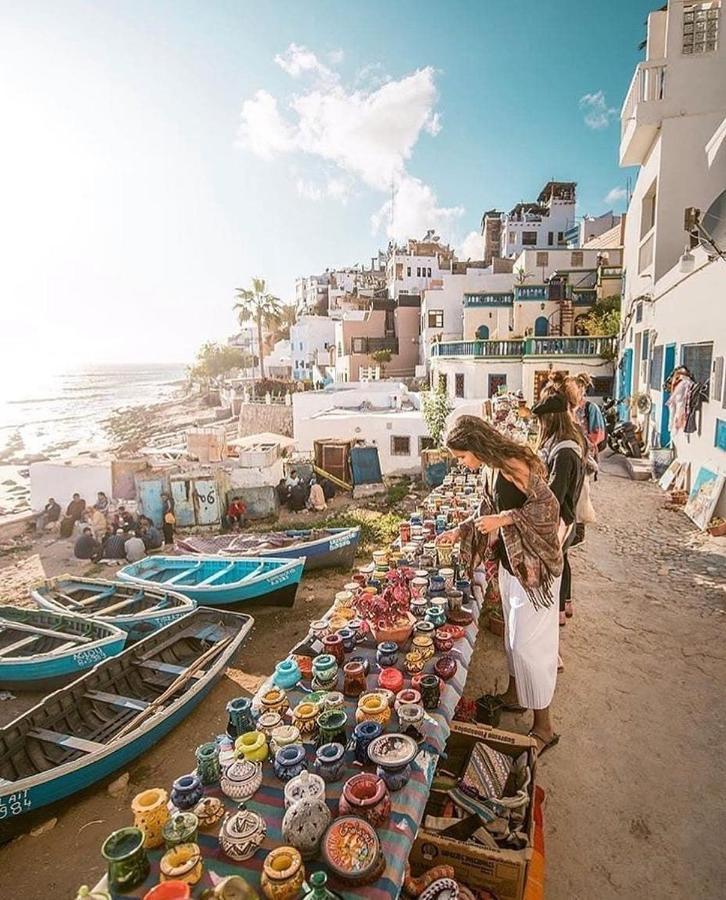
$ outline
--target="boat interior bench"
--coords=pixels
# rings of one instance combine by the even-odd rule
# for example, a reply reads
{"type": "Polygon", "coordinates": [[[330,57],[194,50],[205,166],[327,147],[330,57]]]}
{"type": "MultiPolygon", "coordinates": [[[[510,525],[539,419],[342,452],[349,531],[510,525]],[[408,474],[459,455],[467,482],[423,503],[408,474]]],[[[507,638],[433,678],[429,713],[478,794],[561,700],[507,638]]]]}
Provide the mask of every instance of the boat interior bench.
{"type": "Polygon", "coordinates": [[[85,692],[84,696],[91,700],[103,702],[113,706],[137,711],[141,711],[147,708],[150,704],[146,701],[136,698],[132,698],[120,695],[99,691],[92,690],[85,692]]]}
{"type": "MultiPolygon", "coordinates": [[[[149,659],[150,660],[139,660],[135,665],[154,671],[176,676],[181,675],[187,672],[188,667],[180,666],[149,659]]],[[[202,669],[192,673],[190,677],[197,679],[204,677],[207,672],[202,669]]]]}
{"type": "Polygon", "coordinates": [[[64,748],[76,750],[87,753],[92,753],[106,749],[106,745],[67,734],[47,730],[40,728],[36,728],[27,732],[27,736],[45,742],[55,744],[64,748]]]}

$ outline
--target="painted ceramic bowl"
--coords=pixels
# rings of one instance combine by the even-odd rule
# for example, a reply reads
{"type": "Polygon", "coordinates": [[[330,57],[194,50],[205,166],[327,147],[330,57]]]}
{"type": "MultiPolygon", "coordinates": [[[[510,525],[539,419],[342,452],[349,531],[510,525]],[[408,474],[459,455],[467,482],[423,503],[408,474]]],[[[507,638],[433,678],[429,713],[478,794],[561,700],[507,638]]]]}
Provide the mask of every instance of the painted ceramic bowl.
{"type": "Polygon", "coordinates": [[[261,816],[241,804],[238,812],[225,819],[219,834],[219,842],[222,849],[227,856],[237,861],[243,861],[251,858],[256,852],[264,840],[267,832],[267,826],[261,816]]]}
{"type": "Polygon", "coordinates": [[[224,815],[225,809],[223,801],[217,797],[205,797],[195,806],[193,812],[197,817],[200,829],[204,830],[213,827],[221,820],[224,815]]]}
{"type": "Polygon", "coordinates": [[[418,745],[416,741],[407,735],[398,733],[384,734],[372,741],[368,748],[368,755],[371,762],[376,765],[385,768],[389,767],[394,768],[406,766],[410,764],[418,752],[418,745]]]}
{"type": "Polygon", "coordinates": [[[385,864],[382,858],[379,840],[373,827],[363,820],[353,816],[345,816],[335,820],[327,830],[323,838],[321,848],[324,862],[333,874],[349,884],[363,884],[376,879],[385,864]]]}
{"type": "Polygon", "coordinates": [[[245,801],[253,796],[262,783],[262,764],[248,761],[249,760],[236,760],[224,770],[220,782],[221,791],[231,799],[237,802],[245,801]]]}
{"type": "Polygon", "coordinates": [[[447,634],[453,643],[463,638],[465,633],[464,628],[459,625],[449,623],[439,627],[436,631],[436,634],[441,635],[447,634]]]}

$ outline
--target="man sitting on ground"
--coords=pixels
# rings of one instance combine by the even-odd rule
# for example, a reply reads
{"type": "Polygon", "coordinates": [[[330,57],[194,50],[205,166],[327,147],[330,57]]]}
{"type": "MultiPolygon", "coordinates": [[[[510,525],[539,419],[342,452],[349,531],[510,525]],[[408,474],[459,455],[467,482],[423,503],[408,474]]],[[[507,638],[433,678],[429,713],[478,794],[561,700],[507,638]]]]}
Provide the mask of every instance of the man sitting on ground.
{"type": "Polygon", "coordinates": [[[80,560],[91,560],[95,561],[100,557],[101,545],[94,539],[91,527],[85,527],[82,533],[77,539],[74,546],[74,556],[80,560]]]}
{"type": "Polygon", "coordinates": [[[80,494],[74,493],[71,501],[67,507],[64,519],[61,521],[60,530],[60,536],[64,538],[71,537],[75,523],[80,520],[86,508],[86,504],[85,500],[81,499],[80,494]]]}
{"type": "Polygon", "coordinates": [[[61,512],[61,507],[51,496],[45,506],[43,512],[36,520],[36,530],[41,531],[48,525],[56,522],[59,520],[61,512]]]}
{"type": "Polygon", "coordinates": [[[141,537],[147,551],[161,548],[163,544],[163,538],[161,533],[154,525],[152,521],[147,518],[142,518],[141,523],[141,537]]]}
{"type": "Polygon", "coordinates": [[[122,529],[119,529],[109,535],[104,543],[102,551],[102,558],[110,560],[118,560],[125,559],[125,547],[126,539],[122,529]]]}
{"type": "Polygon", "coordinates": [[[138,531],[131,533],[125,543],[125,555],[127,560],[132,563],[140,561],[146,556],[146,549],[144,543],[138,531]]]}

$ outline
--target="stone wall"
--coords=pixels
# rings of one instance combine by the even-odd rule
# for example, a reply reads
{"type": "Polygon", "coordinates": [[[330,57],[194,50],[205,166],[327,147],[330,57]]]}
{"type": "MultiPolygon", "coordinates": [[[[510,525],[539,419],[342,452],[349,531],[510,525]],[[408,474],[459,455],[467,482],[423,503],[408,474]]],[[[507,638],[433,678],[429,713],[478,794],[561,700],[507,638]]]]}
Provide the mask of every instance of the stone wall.
{"type": "Polygon", "coordinates": [[[238,437],[245,437],[264,432],[271,432],[291,437],[293,436],[293,420],[292,407],[282,404],[246,403],[241,406],[238,421],[238,437]]]}

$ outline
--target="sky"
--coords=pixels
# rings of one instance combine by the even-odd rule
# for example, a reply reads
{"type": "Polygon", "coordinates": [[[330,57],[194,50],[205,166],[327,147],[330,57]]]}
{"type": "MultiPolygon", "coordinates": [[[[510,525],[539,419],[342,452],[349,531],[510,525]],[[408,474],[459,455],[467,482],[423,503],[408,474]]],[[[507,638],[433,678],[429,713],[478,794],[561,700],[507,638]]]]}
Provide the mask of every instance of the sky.
{"type": "Polygon", "coordinates": [[[188,362],[204,340],[223,340],[234,331],[233,292],[259,274],[281,300],[293,300],[295,277],[368,260],[392,238],[420,237],[431,227],[468,257],[476,255],[482,211],[534,199],[549,178],[578,181],[578,215],[624,210],[627,170],[618,169],[619,111],[645,36],[645,19],[658,0],[415,0],[256,2],[161,0],[3,0],[0,4],[0,374],[29,361],[41,368],[101,362],[188,362]]]}

